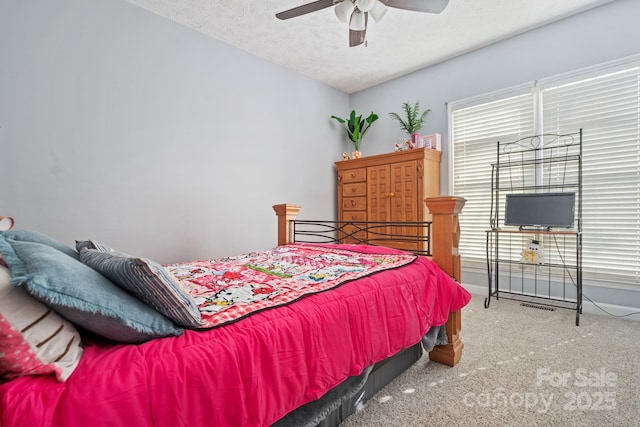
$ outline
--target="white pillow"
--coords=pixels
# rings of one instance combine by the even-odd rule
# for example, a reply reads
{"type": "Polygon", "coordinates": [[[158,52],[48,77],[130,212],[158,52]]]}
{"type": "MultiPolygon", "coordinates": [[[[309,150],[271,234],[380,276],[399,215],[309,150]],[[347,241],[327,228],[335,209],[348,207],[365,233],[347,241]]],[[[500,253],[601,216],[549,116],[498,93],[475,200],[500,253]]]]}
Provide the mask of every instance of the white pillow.
{"type": "Polygon", "coordinates": [[[45,375],[54,373],[58,381],[65,381],[76,368],[82,355],[81,338],[75,327],[48,307],[30,296],[23,288],[10,284],[10,273],[6,266],[0,264],[0,377],[10,379],[27,375],[45,375]]]}

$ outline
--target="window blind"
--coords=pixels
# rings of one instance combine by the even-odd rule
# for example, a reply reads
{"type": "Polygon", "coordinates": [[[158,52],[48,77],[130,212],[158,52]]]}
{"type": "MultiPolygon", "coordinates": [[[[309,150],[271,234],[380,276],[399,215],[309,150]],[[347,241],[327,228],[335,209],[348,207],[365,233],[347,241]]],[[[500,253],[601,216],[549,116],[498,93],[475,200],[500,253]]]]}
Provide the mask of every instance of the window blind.
{"type": "Polygon", "coordinates": [[[630,68],[558,85],[551,81],[541,85],[542,107],[542,123],[544,132],[563,133],[572,132],[579,128],[584,129],[583,146],[583,277],[640,285],[640,66],[630,68]]]}
{"type": "Polygon", "coordinates": [[[530,87],[527,93],[513,94],[502,99],[463,108],[451,107],[453,166],[454,175],[453,182],[453,194],[467,199],[463,214],[459,218],[462,231],[459,248],[463,261],[466,265],[482,266],[486,264],[486,238],[485,231],[490,228],[491,188],[491,166],[496,160],[497,141],[514,140],[534,133],[534,97],[530,87]]]}

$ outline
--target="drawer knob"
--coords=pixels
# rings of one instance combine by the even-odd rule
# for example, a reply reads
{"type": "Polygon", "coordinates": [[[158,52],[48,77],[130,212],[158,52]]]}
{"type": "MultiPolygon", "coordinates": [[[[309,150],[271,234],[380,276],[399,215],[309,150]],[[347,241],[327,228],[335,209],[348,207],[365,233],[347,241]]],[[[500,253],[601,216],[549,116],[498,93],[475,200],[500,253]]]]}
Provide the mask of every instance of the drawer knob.
{"type": "Polygon", "coordinates": [[[351,174],[351,178],[356,178],[356,173],[352,172],[351,174]]]}
{"type": "Polygon", "coordinates": [[[355,193],[356,192],[356,188],[354,187],[351,188],[352,193],[355,193]]]}
{"type": "Polygon", "coordinates": [[[350,202],[352,207],[355,207],[356,203],[354,200],[351,200],[350,202]]]}

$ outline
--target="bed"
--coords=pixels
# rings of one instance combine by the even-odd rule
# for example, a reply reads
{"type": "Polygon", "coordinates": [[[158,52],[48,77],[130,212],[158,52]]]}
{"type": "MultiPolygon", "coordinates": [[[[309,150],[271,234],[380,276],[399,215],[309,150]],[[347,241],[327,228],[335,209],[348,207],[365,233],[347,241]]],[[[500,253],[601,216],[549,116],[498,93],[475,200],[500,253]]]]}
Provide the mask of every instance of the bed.
{"type": "MultiPolygon", "coordinates": [[[[4,366],[5,378],[0,386],[0,426],[201,426],[336,425],[388,382],[422,356],[425,345],[432,360],[452,366],[459,361],[462,352],[460,310],[471,297],[454,279],[459,279],[458,216],[465,200],[453,197],[439,197],[427,201],[433,220],[429,247],[433,260],[388,247],[359,244],[296,243],[292,230],[299,206],[283,204],[274,206],[278,220],[278,246],[270,250],[219,259],[177,263],[159,268],[152,262],[112,250],[95,241],[79,241],[75,248],[56,247],[60,242],[25,242],[6,231],[0,240],[0,253],[10,272],[12,285],[1,292],[24,290],[19,297],[45,304],[47,316],[59,315],[61,334],[69,327],[79,332],[66,337],[65,356],[55,361],[39,361],[36,349],[22,349],[36,354],[20,375],[4,366]],[[84,283],[75,297],[89,298],[99,294],[115,307],[84,311],[58,296],[48,298],[39,287],[56,285],[37,283],[36,276],[54,268],[66,274],[66,263],[83,265],[83,273],[72,273],[84,283]],[[130,279],[122,296],[114,289],[92,288],[86,268],[97,272],[105,281],[130,279]],[[148,295],[156,284],[140,278],[140,271],[170,276],[171,281],[152,297],[148,295]],[[150,318],[114,319],[109,317],[127,295],[136,301],[122,316],[146,315],[150,318]],[[162,337],[129,329],[142,322],[164,331],[162,337]],[[32,260],[24,252],[35,245],[44,245],[32,260]],[[291,285],[290,277],[304,277],[308,285],[291,285]],[[83,258],[72,262],[54,251],[83,258]],[[248,269],[255,273],[250,286],[245,282],[248,269]],[[232,302],[236,313],[225,311],[232,302]],[[99,264],[106,256],[110,263],[99,264]],[[190,297],[180,300],[183,291],[190,297]],[[180,289],[166,287],[178,284],[180,289]]],[[[16,342],[9,342],[25,330],[10,324],[16,304],[0,309],[1,352],[16,342]]]]}

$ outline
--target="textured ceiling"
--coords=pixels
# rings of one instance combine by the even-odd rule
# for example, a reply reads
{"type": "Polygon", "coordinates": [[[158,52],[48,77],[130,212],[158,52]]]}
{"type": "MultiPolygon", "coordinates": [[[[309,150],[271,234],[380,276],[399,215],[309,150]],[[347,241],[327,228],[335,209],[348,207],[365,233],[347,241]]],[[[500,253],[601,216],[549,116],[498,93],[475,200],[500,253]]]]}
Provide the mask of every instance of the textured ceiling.
{"type": "Polygon", "coordinates": [[[347,93],[353,93],[509,37],[603,4],[614,0],[451,0],[442,14],[421,13],[391,8],[380,22],[369,21],[367,32],[367,46],[348,47],[348,25],[337,20],[332,7],[284,21],[275,18],[275,13],[307,3],[313,0],[128,0],[129,2],[265,59],[296,71],[347,93]]]}

